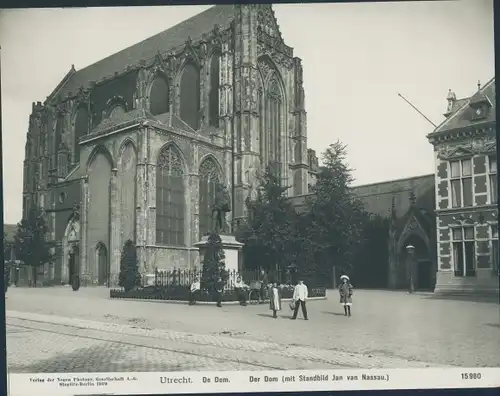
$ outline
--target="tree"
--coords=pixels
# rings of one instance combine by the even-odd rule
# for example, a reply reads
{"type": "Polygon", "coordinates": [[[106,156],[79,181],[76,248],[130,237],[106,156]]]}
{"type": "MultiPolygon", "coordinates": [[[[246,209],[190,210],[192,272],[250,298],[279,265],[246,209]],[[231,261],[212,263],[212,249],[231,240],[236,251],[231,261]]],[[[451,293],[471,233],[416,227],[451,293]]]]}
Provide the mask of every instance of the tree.
{"type": "Polygon", "coordinates": [[[316,184],[312,189],[313,194],[309,202],[310,206],[308,232],[310,244],[316,258],[316,270],[325,275],[330,273],[333,265],[347,273],[352,267],[354,255],[362,240],[362,235],[364,215],[363,204],[353,193],[349,186],[354,180],[351,169],[346,160],[346,146],[338,141],[330,145],[322,155],[323,169],[318,175],[316,184]]]}
{"type": "Polygon", "coordinates": [[[217,233],[213,232],[209,234],[203,260],[202,277],[201,282],[203,288],[213,293],[215,283],[219,277],[226,283],[228,276],[225,265],[225,254],[220,236],[217,233]]]}
{"type": "Polygon", "coordinates": [[[258,191],[257,198],[253,201],[247,199],[246,205],[249,213],[249,217],[246,229],[240,239],[245,243],[245,261],[249,267],[260,267],[268,271],[276,271],[276,275],[293,262],[294,245],[296,241],[296,227],[297,215],[286,194],[289,186],[283,186],[276,166],[272,164],[267,167],[265,172],[260,179],[260,185],[258,191]]]}
{"type": "Polygon", "coordinates": [[[127,240],[124,245],[121,256],[120,265],[119,282],[119,286],[123,287],[126,292],[133,290],[135,286],[140,286],[141,280],[137,260],[137,252],[135,244],[132,240],[127,240]]]}
{"type": "Polygon", "coordinates": [[[28,212],[28,216],[17,225],[17,232],[14,237],[15,241],[14,246],[16,253],[16,257],[31,269],[33,277],[33,286],[36,287],[38,270],[41,267],[54,261],[54,256],[51,250],[52,244],[49,243],[47,237],[49,230],[43,214],[39,209],[33,208],[28,212]]]}

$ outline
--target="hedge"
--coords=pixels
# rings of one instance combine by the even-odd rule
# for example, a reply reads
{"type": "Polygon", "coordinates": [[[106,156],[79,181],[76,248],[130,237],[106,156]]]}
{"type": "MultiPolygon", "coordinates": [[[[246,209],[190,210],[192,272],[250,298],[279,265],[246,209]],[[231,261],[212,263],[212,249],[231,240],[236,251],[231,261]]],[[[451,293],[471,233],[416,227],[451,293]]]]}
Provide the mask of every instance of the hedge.
{"type": "MultiPolygon", "coordinates": [[[[175,286],[148,286],[134,289],[126,292],[122,289],[110,289],[110,298],[120,299],[140,299],[153,300],[176,301],[189,301],[189,287],[177,285],[175,286]]],[[[238,301],[238,296],[235,290],[225,290],[221,300],[224,302],[238,301]]],[[[326,297],[326,289],[323,287],[319,287],[309,289],[309,297],[326,297]]],[[[197,301],[204,302],[213,302],[214,300],[212,295],[206,290],[201,290],[197,297],[197,301]]],[[[285,287],[281,289],[281,297],[291,299],[293,295],[293,287],[285,287]]]]}

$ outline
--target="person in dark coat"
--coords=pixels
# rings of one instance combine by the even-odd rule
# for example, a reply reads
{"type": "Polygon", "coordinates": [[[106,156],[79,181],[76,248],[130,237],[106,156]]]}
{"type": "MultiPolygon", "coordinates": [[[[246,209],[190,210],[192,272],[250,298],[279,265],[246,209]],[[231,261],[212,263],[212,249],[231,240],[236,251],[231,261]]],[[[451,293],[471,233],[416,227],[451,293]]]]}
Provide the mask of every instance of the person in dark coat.
{"type": "Polygon", "coordinates": [[[222,298],[224,290],[224,284],[221,277],[218,277],[217,281],[216,281],[214,286],[215,290],[215,294],[217,305],[217,307],[222,307],[222,298]]]}
{"type": "Polygon", "coordinates": [[[345,316],[351,316],[352,296],[353,291],[352,290],[353,288],[347,275],[341,275],[341,283],[339,287],[340,299],[340,303],[344,308],[345,316]]]}

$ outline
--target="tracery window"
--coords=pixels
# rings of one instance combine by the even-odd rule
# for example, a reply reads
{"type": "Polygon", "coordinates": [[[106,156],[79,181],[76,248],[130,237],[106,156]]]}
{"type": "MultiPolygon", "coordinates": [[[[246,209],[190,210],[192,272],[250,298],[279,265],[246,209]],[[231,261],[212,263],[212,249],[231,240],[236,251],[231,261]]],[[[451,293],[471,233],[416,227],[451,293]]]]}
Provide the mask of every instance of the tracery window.
{"type": "Polygon", "coordinates": [[[84,107],[80,107],[77,111],[75,119],[74,130],[74,148],[73,146],[74,153],[75,163],[79,162],[80,158],[80,152],[79,139],[84,136],[88,134],[89,124],[89,115],[88,110],[84,107]]]}
{"type": "Polygon", "coordinates": [[[161,75],[157,75],[154,79],[151,88],[149,97],[150,99],[150,112],[154,115],[164,114],[169,112],[170,101],[169,94],[169,86],[165,78],[161,75]]]}
{"type": "Polygon", "coordinates": [[[220,70],[220,53],[214,53],[211,59],[210,66],[210,79],[209,102],[209,125],[216,127],[219,127],[219,104],[220,70]]]}
{"type": "Polygon", "coordinates": [[[200,75],[198,67],[193,62],[189,62],[185,65],[180,82],[180,118],[195,130],[199,129],[200,97],[200,75]]]}
{"type": "Polygon", "coordinates": [[[184,221],[185,201],[184,175],[181,156],[173,146],[168,146],[161,151],[158,159],[156,173],[156,243],[161,245],[182,246],[185,244],[184,239],[184,221]]]}
{"type": "Polygon", "coordinates": [[[199,236],[201,237],[211,231],[212,223],[212,208],[215,201],[216,186],[220,181],[220,176],[215,163],[213,159],[209,158],[202,162],[199,172],[199,236]]]}
{"type": "Polygon", "coordinates": [[[269,84],[267,92],[266,115],[267,122],[266,129],[269,137],[267,146],[268,156],[268,161],[275,163],[280,167],[281,161],[281,126],[282,104],[281,92],[278,81],[276,79],[272,79],[269,84]]]}
{"type": "Polygon", "coordinates": [[[61,147],[62,140],[63,126],[63,119],[61,115],[58,115],[56,122],[55,131],[55,137],[54,141],[55,145],[55,150],[53,154],[53,168],[57,168],[58,164],[58,157],[57,153],[61,147]]]}

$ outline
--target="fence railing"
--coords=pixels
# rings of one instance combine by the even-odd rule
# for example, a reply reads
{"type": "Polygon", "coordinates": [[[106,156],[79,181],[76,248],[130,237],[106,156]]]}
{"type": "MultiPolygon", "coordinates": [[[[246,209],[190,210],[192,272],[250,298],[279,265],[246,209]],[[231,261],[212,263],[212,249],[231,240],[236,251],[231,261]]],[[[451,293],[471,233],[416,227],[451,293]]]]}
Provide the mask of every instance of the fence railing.
{"type": "MultiPolygon", "coordinates": [[[[189,286],[196,278],[203,282],[203,274],[202,270],[196,269],[180,269],[164,270],[156,269],[153,276],[146,274],[142,276],[142,282],[143,286],[153,285],[158,286],[189,286]]],[[[231,270],[226,272],[226,288],[232,289],[239,276],[245,284],[249,285],[255,281],[262,281],[265,277],[269,283],[290,284],[292,280],[281,274],[277,274],[271,271],[264,274],[257,270],[245,270],[241,271],[231,270]]]]}

